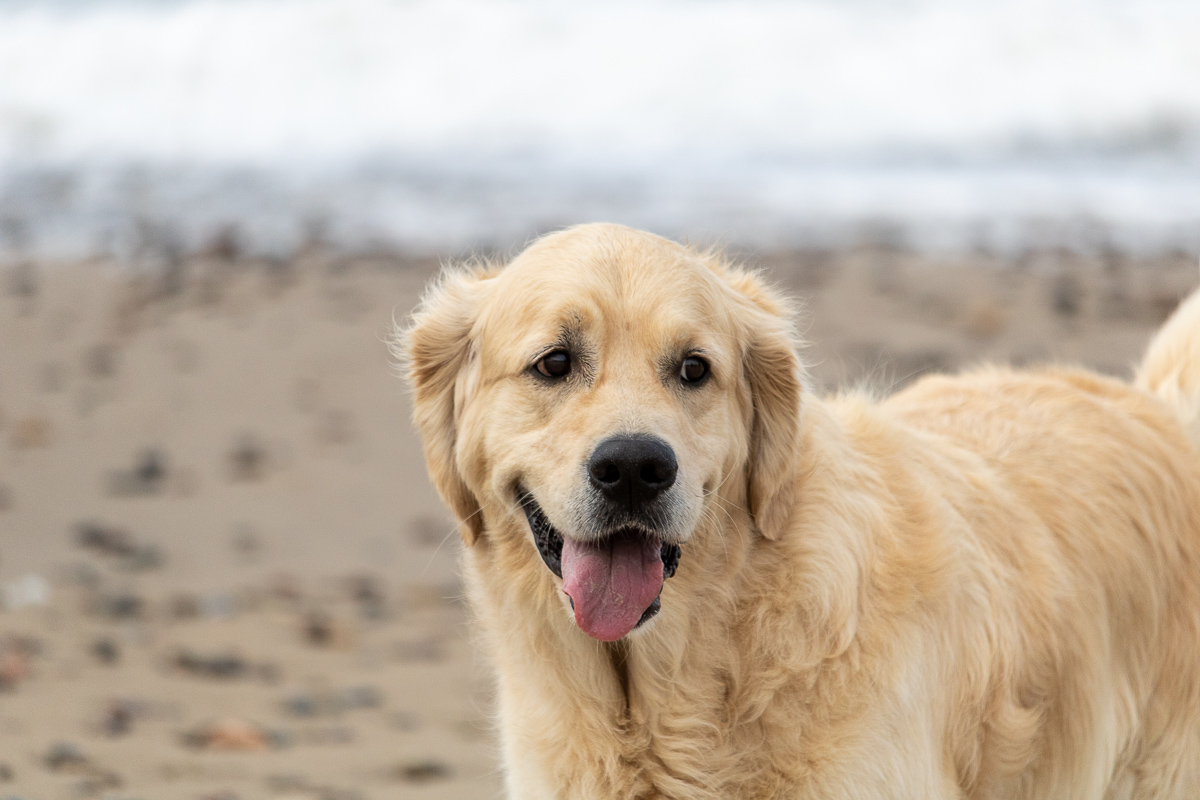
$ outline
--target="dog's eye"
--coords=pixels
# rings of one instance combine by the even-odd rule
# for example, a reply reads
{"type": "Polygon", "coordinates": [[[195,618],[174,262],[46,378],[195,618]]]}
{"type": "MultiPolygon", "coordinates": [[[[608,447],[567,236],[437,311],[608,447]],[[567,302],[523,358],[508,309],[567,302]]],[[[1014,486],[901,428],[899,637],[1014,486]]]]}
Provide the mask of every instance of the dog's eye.
{"type": "Polygon", "coordinates": [[[563,378],[571,371],[571,361],[570,354],[564,350],[555,350],[541,358],[536,364],[537,371],[548,378],[563,378]]]}
{"type": "Polygon", "coordinates": [[[689,356],[683,360],[680,371],[680,377],[686,383],[690,383],[694,384],[703,380],[707,375],[709,371],[708,365],[703,359],[693,356],[689,356]]]}

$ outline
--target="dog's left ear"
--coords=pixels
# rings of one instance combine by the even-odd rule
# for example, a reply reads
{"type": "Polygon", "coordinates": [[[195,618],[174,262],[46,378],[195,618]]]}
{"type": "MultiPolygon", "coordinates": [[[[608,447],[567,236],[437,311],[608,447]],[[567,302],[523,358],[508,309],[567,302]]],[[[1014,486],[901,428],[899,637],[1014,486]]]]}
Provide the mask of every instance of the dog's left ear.
{"type": "Polygon", "coordinates": [[[743,299],[742,329],[744,370],[750,387],[753,417],[747,477],[749,510],[759,531],[768,539],[778,539],[788,528],[794,506],[800,454],[800,408],[804,371],[797,351],[799,345],[790,304],[753,273],[727,268],[723,277],[743,299]]]}
{"type": "Polygon", "coordinates": [[[472,333],[486,289],[486,281],[499,270],[494,265],[483,264],[448,269],[426,293],[408,330],[398,330],[393,339],[393,351],[407,367],[407,377],[413,392],[413,419],[421,437],[429,474],[440,495],[461,523],[461,533],[465,543],[471,547],[484,529],[478,500],[463,479],[457,463],[457,420],[467,393],[473,348],[472,333]]]}

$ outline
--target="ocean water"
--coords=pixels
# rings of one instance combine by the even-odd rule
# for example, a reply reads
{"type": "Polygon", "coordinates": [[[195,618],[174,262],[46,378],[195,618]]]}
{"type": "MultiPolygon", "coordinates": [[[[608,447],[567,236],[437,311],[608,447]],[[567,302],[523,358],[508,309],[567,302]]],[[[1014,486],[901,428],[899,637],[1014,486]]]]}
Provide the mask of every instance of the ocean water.
{"type": "Polygon", "coordinates": [[[512,246],[543,230],[594,218],[625,222],[680,236],[758,246],[830,245],[868,237],[925,248],[1065,246],[1200,250],[1200,3],[1188,0],[320,0],[0,0],[0,232],[10,249],[52,254],[131,253],[149,238],[192,248],[231,228],[249,251],[284,252],[315,236],[345,247],[441,250],[512,246]]]}

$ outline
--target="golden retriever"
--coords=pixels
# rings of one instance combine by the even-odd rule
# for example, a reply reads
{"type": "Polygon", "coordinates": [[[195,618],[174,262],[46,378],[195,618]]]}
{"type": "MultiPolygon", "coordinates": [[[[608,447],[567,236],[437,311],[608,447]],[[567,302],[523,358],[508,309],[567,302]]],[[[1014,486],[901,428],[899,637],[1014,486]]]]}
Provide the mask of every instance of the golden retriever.
{"type": "Polygon", "coordinates": [[[510,262],[450,269],[430,290],[398,343],[414,393],[414,414],[433,482],[462,525],[466,586],[498,679],[499,721],[508,794],[515,800],[571,799],[846,798],[1195,798],[1200,791],[1200,296],[1186,302],[1152,344],[1135,386],[1080,371],[985,369],[957,377],[929,377],[881,403],[856,394],[824,399],[808,391],[789,304],[751,272],[659,237],[613,225],[588,225],[545,236],[510,262]]]}

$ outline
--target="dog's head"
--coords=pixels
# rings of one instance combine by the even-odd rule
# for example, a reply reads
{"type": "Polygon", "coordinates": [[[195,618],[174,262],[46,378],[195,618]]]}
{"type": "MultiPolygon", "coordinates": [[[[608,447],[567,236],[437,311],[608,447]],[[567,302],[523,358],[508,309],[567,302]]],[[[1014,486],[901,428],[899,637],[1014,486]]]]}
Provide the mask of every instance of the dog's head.
{"type": "Polygon", "coordinates": [[[544,580],[559,580],[580,628],[598,640],[618,640],[659,611],[661,590],[696,536],[721,534],[712,528],[737,511],[747,512],[762,537],[780,537],[788,522],[798,454],[799,410],[802,373],[787,308],[755,276],[661,238],[614,225],[590,225],[542,237],[508,265],[451,270],[430,290],[401,342],[414,392],[414,413],[432,478],[445,501],[461,520],[467,546],[501,528],[521,531],[521,546],[540,553],[544,580]],[[524,517],[519,526],[500,524],[511,517],[524,517]]]}

